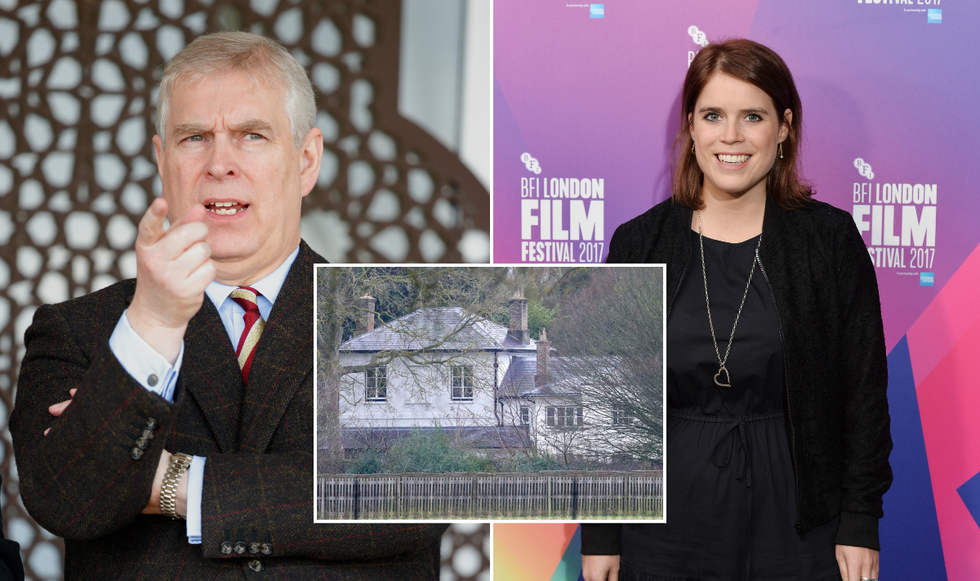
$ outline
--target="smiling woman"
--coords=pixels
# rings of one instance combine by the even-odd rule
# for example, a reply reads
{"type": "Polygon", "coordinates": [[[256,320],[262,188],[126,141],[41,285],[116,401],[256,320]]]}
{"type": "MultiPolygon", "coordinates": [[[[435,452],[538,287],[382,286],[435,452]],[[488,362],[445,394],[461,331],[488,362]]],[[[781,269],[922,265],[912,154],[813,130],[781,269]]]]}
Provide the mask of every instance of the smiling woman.
{"type": "Polygon", "coordinates": [[[882,496],[891,483],[884,338],[875,273],[851,215],[815,200],[798,172],[802,117],[800,99],[788,67],[773,50],[745,39],[707,45],[693,60],[683,86],[680,132],[676,140],[672,198],[616,229],[607,261],[667,263],[667,480],[667,525],[582,525],[583,574],[586,581],[667,581],[677,579],[797,579],[816,581],[875,579],[878,573],[878,520],[882,515],[882,496]]]}
{"type": "MultiPolygon", "coordinates": [[[[710,45],[699,52],[686,77],[682,93],[682,130],[675,141],[677,161],[673,176],[674,198],[694,208],[702,207],[701,191],[706,163],[697,153],[695,134],[695,112],[702,116],[709,112],[700,109],[715,106],[723,99],[733,107],[740,107],[729,113],[745,115],[741,128],[762,123],[774,131],[778,129],[773,154],[765,160],[766,178],[772,187],[767,188],[775,203],[786,209],[797,207],[811,196],[811,191],[800,175],[798,154],[802,127],[802,104],[791,73],[783,60],[774,51],[750,41],[736,40],[720,45],[710,45]]],[[[713,121],[721,120],[718,114],[713,121]]]]}
{"type": "Polygon", "coordinates": [[[792,111],[788,108],[781,114],[776,111],[772,100],[762,89],[724,74],[714,74],[704,87],[695,106],[695,112],[689,115],[688,121],[698,166],[703,174],[701,196],[716,201],[729,202],[742,197],[764,200],[766,179],[775,161],[777,146],[781,146],[789,132],[792,111]]]}

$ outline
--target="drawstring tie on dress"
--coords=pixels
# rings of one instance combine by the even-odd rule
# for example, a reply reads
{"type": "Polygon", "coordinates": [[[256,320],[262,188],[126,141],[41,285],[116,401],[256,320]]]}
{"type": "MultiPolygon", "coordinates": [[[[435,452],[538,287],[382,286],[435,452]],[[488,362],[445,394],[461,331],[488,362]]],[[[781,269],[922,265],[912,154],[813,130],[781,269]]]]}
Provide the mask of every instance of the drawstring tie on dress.
{"type": "Polygon", "coordinates": [[[729,465],[737,450],[736,480],[744,480],[746,488],[752,487],[751,472],[751,456],[747,437],[745,433],[745,424],[779,418],[783,416],[783,412],[777,412],[761,415],[725,416],[711,416],[678,412],[669,412],[667,416],[702,422],[731,424],[731,428],[719,439],[712,452],[711,459],[714,466],[721,468],[729,465]]]}

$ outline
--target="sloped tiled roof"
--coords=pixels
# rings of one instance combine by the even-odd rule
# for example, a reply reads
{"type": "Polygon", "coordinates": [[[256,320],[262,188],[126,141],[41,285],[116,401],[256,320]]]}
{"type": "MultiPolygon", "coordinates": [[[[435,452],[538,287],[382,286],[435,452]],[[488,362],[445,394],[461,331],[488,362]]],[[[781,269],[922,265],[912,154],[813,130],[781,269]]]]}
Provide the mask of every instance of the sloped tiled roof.
{"type": "Polygon", "coordinates": [[[580,395],[581,378],[576,378],[572,358],[564,357],[551,357],[550,362],[552,381],[535,388],[535,376],[537,372],[537,357],[524,357],[518,356],[511,359],[511,363],[501,383],[500,394],[505,397],[526,397],[556,395],[580,395]]]}
{"type": "Polygon", "coordinates": [[[536,343],[533,339],[527,344],[522,344],[507,334],[508,328],[468,312],[458,307],[433,307],[421,309],[344,342],[341,346],[341,352],[414,351],[424,349],[435,351],[464,351],[521,350],[534,351],[536,343]]]}

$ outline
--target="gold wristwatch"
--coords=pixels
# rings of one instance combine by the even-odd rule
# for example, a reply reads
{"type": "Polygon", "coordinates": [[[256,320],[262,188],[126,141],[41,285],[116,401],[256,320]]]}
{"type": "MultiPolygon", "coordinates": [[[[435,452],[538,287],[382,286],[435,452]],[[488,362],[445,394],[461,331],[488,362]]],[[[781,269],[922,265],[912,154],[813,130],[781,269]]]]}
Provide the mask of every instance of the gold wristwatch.
{"type": "Polygon", "coordinates": [[[184,453],[176,453],[171,456],[170,461],[161,486],[160,497],[160,509],[163,514],[175,520],[180,518],[176,511],[177,490],[181,479],[190,466],[192,460],[192,456],[184,453]]]}

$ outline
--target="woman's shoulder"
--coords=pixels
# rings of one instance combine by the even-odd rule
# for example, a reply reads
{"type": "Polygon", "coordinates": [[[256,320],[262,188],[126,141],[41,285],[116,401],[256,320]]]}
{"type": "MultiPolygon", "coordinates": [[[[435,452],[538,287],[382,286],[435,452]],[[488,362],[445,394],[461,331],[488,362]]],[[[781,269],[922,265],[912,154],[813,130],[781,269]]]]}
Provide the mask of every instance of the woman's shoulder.
{"type": "Polygon", "coordinates": [[[821,235],[838,236],[843,231],[856,229],[852,215],[847,211],[822,201],[816,200],[811,198],[805,202],[800,207],[782,212],[785,222],[789,224],[794,231],[814,235],[821,235]]]}
{"type": "Polygon", "coordinates": [[[809,198],[800,209],[804,212],[816,217],[824,218],[829,220],[834,219],[850,218],[849,212],[831,204],[814,198],[809,198]]]}
{"type": "Polygon", "coordinates": [[[626,235],[642,235],[647,236],[653,231],[661,229],[666,221],[684,212],[685,207],[676,203],[670,198],[667,198],[642,214],[631,219],[617,227],[616,234],[622,233],[626,235]]]}
{"type": "MultiPolygon", "coordinates": [[[[633,218],[617,227],[610,243],[610,250],[608,262],[645,262],[651,259],[650,252],[660,238],[666,236],[678,229],[673,227],[674,220],[678,224],[685,224],[684,217],[685,207],[675,203],[669,198],[642,214],[633,218]]],[[[690,219],[689,213],[687,219],[687,223],[690,219]]]]}
{"type": "Polygon", "coordinates": [[[863,262],[867,255],[867,246],[850,212],[825,202],[811,199],[798,208],[782,211],[777,239],[781,239],[789,247],[797,247],[801,253],[814,258],[823,257],[839,265],[845,262],[863,262]]]}

